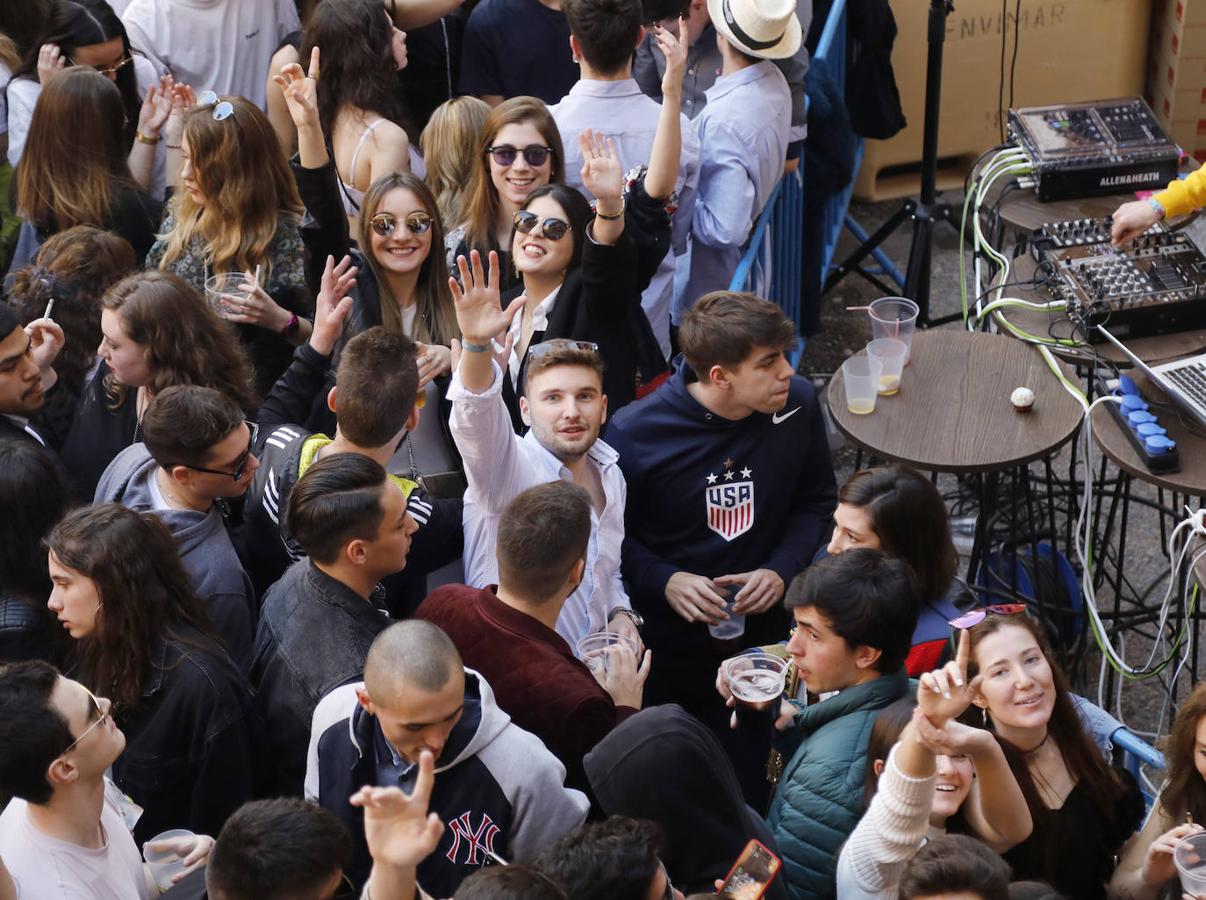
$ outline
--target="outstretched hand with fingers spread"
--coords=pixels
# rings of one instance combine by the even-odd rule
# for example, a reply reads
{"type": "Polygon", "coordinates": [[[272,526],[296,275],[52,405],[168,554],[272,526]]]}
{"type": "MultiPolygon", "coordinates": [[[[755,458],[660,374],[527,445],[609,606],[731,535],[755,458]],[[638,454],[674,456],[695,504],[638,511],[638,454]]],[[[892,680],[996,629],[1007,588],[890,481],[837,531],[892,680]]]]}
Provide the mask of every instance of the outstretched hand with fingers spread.
{"type": "Polygon", "coordinates": [[[524,303],[523,298],[517,298],[505,309],[501,308],[499,296],[499,265],[497,253],[490,251],[488,277],[482,266],[481,256],[477,250],[472,250],[468,261],[463,255],[456,258],[461,277],[460,284],[453,278],[448,279],[455,306],[458,325],[465,341],[475,344],[487,344],[500,334],[507,331],[514,316],[524,303]]]}

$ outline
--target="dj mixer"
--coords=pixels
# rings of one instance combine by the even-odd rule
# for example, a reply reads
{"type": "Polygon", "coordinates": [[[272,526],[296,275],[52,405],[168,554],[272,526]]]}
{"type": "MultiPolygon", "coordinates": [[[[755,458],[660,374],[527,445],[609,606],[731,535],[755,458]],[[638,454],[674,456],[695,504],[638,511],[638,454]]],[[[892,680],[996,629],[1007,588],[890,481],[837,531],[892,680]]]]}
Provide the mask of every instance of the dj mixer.
{"type": "Polygon", "coordinates": [[[1092,326],[1109,323],[1109,331],[1119,339],[1168,333],[1206,326],[1206,257],[1185,235],[1168,230],[1161,223],[1120,249],[1110,244],[1110,219],[1078,220],[1043,224],[1032,236],[1031,243],[1040,262],[1045,262],[1053,274],[1047,286],[1054,298],[1065,302],[1070,320],[1083,325],[1092,343],[1103,339],[1092,326]]]}

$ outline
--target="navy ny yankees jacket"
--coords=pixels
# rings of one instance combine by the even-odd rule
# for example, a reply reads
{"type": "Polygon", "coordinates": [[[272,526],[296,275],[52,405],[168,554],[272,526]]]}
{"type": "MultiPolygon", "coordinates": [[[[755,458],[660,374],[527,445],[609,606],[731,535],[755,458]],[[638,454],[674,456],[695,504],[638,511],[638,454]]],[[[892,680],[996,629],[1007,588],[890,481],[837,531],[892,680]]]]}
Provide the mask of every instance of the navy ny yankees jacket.
{"type": "MultiPolygon", "coordinates": [[[[534,735],[517,727],[497,705],[490,685],[476,671],[465,669],[464,709],[435,764],[435,782],[429,806],[446,825],[436,850],[417,866],[418,885],[431,897],[451,897],[465,878],[488,863],[487,850],[509,862],[530,859],[548,845],[584,822],[590,803],[582,792],[564,787],[565,768],[534,735]]],[[[305,783],[305,798],[328,809],[347,826],[353,837],[354,859],[348,874],[359,889],[367,879],[372,862],[364,836],[363,812],[346,801],[362,785],[399,786],[409,795],[414,788],[419,766],[396,761],[376,718],[365,711],[354,694],[362,682],[339,687],[324,698],[314,712],[305,783]]]]}
{"type": "Polygon", "coordinates": [[[801,377],[792,378],[787,405],[775,415],[757,413],[736,422],[711,413],[691,396],[686,386],[695,375],[681,359],[671,377],[657,391],[620,411],[607,427],[607,441],[617,450],[628,487],[622,569],[634,607],[647,618],[646,642],[655,649],[654,658],[682,655],[711,645],[705,625],[685,622],[668,604],[663,593],[670,577],[679,570],[710,577],[768,568],[778,573],[786,585],[809,564],[828,535],[836,498],[836,487],[823,418],[813,386],[801,377]]]}

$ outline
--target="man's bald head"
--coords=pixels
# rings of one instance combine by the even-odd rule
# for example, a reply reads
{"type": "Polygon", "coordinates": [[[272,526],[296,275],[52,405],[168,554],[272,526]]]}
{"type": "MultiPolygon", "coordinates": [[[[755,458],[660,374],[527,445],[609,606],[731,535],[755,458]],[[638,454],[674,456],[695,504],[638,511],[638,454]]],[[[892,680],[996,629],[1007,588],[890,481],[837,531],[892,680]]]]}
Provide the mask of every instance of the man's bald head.
{"type": "Polygon", "coordinates": [[[365,688],[377,704],[392,705],[395,699],[406,689],[435,693],[444,688],[452,676],[462,674],[463,664],[459,652],[447,634],[437,626],[424,620],[411,619],[393,624],[378,635],[371,646],[365,664],[365,688]]]}

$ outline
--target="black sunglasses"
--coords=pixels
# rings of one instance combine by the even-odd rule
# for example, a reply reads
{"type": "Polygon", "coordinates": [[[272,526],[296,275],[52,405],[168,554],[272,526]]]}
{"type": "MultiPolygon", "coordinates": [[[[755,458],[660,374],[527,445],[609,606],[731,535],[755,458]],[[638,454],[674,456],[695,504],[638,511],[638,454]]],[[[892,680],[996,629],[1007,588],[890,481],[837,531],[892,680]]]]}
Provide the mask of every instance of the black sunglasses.
{"type": "Polygon", "coordinates": [[[249,432],[249,441],[246,449],[235,461],[233,471],[223,471],[182,463],[167,464],[163,467],[169,471],[177,465],[199,472],[229,477],[238,482],[243,478],[260,428],[257,423],[246,421],[249,432]]]}
{"type": "Polygon", "coordinates": [[[569,222],[553,217],[546,218],[542,221],[536,214],[526,210],[519,210],[514,214],[513,223],[517,232],[527,235],[532,233],[538,223],[541,227],[541,234],[551,241],[558,241],[563,238],[570,228],[569,222]]]}
{"type": "Polygon", "coordinates": [[[518,155],[522,154],[528,165],[532,167],[538,167],[543,166],[553,152],[551,147],[536,145],[529,145],[521,149],[510,145],[500,145],[486,148],[486,152],[488,152],[499,166],[511,166],[515,161],[518,155]]]}
{"type": "MultiPolygon", "coordinates": [[[[399,223],[397,217],[387,212],[381,212],[372,217],[370,221],[370,226],[375,233],[383,237],[391,235],[397,228],[399,223]]],[[[433,218],[425,212],[417,211],[411,213],[405,218],[404,223],[408,230],[415,235],[420,235],[426,233],[432,228],[433,218]]]]}

